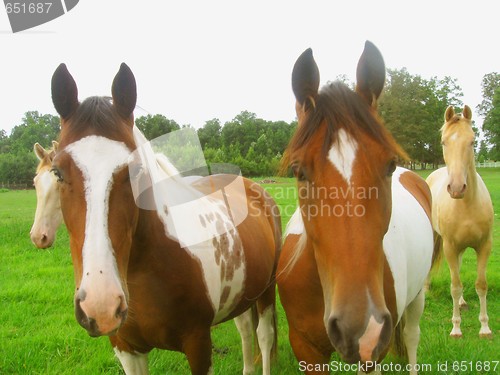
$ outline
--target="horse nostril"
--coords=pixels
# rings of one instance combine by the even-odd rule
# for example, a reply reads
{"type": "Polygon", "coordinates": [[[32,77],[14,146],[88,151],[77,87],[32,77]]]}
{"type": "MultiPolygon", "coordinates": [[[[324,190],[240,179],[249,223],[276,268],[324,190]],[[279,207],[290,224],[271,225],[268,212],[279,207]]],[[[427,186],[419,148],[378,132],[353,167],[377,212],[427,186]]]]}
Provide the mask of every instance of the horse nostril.
{"type": "Polygon", "coordinates": [[[125,298],[124,296],[120,296],[119,299],[119,304],[115,312],[115,316],[116,318],[120,318],[123,320],[125,320],[127,315],[128,309],[125,298]]]}
{"type": "Polygon", "coordinates": [[[353,344],[352,340],[349,340],[349,335],[346,331],[341,320],[337,317],[331,317],[328,323],[328,335],[332,344],[335,348],[344,358],[348,362],[357,360],[354,358],[350,358],[353,351],[353,344]]]}
{"type": "Polygon", "coordinates": [[[342,334],[338,325],[338,320],[337,318],[333,318],[330,320],[329,329],[331,336],[336,337],[340,337],[341,335],[342,334]]]}
{"type": "Polygon", "coordinates": [[[83,328],[88,329],[89,325],[89,319],[83,310],[81,306],[82,301],[78,296],[75,300],[75,316],[77,321],[83,328]]]}

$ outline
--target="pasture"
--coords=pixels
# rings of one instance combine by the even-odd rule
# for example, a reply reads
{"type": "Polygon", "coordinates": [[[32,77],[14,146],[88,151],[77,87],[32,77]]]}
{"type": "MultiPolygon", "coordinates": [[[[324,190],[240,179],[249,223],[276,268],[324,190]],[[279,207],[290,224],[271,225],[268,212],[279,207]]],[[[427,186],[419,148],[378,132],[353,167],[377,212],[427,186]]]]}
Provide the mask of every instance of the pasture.
{"type": "MultiPolygon", "coordinates": [[[[59,229],[54,247],[48,250],[37,250],[30,242],[29,233],[35,210],[35,191],[0,192],[0,354],[0,374],[120,374],[122,370],[106,338],[91,338],[76,322],[73,309],[74,282],[68,235],[64,226],[59,229]]],[[[426,297],[426,306],[421,323],[421,338],[418,354],[418,364],[429,366],[421,374],[492,374],[500,372],[500,242],[500,169],[479,169],[490,192],[495,209],[494,244],[488,267],[488,309],[493,339],[479,339],[479,302],[474,288],[476,256],[470,249],[465,253],[461,272],[465,298],[470,308],[462,313],[463,339],[454,339],[448,336],[451,329],[452,302],[449,290],[449,270],[444,260],[434,276],[431,288],[426,297]]],[[[233,322],[228,322],[212,329],[214,374],[240,374],[243,367],[239,336],[233,322]]],[[[300,374],[299,367],[288,342],[287,326],[283,310],[278,303],[278,357],[272,368],[272,374],[300,374]]],[[[283,228],[293,212],[297,201],[295,183],[292,179],[277,179],[277,183],[263,185],[275,198],[281,209],[283,228]]],[[[187,362],[182,354],[155,350],[150,355],[150,374],[189,374],[187,362]]],[[[385,374],[397,374],[396,365],[403,363],[389,354],[384,363],[385,374]]],[[[341,366],[339,359],[334,354],[331,365],[341,366]]],[[[355,371],[340,371],[335,373],[355,373],[355,371]]],[[[431,172],[422,172],[423,178],[431,172]]]]}

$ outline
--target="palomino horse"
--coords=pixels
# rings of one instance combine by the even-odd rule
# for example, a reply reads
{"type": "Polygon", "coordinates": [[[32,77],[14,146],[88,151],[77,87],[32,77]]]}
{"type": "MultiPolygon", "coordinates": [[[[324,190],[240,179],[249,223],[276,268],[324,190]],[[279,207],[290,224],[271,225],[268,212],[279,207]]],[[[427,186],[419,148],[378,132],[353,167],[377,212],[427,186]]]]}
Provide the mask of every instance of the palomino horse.
{"type": "Polygon", "coordinates": [[[319,91],[319,71],[309,48],[296,61],[292,75],[292,86],[297,102],[298,128],[288,147],[284,162],[292,168],[298,182],[299,207],[289,223],[277,274],[280,297],[288,319],[291,345],[302,369],[307,373],[329,373],[329,358],[335,349],[347,363],[362,363],[361,372],[369,368],[368,363],[382,360],[388,351],[392,337],[397,337],[395,328],[405,316],[403,335],[410,364],[415,364],[419,335],[419,322],[424,306],[423,287],[432,262],[433,250],[433,233],[430,214],[431,196],[425,181],[412,172],[396,166],[396,158],[405,154],[381,123],[376,113],[377,100],[383,88],[385,77],[385,66],[381,54],[372,43],[367,42],[357,68],[357,85],[355,93],[341,82],[330,83],[319,91]]]}
{"type": "Polygon", "coordinates": [[[443,154],[446,166],[435,171],[426,179],[431,189],[433,200],[432,220],[435,231],[442,236],[443,244],[443,250],[449,266],[451,277],[451,293],[453,301],[453,328],[450,335],[456,337],[462,337],[461,326],[460,308],[467,306],[463,296],[463,288],[460,278],[460,269],[462,256],[467,246],[475,249],[477,256],[477,278],[475,286],[480,303],[480,310],[479,319],[481,326],[479,333],[480,337],[490,337],[492,333],[488,325],[488,320],[486,300],[487,291],[486,272],[487,262],[491,252],[492,244],[493,208],[489,193],[483,181],[476,171],[474,153],[474,132],[471,125],[472,112],[468,106],[464,106],[463,114],[455,114],[453,106],[449,106],[445,113],[445,123],[441,129],[442,135],[443,154]]]}
{"type": "Polygon", "coordinates": [[[52,141],[53,147],[49,150],[45,150],[38,142],[34,146],[34,152],[40,161],[37,167],[34,182],[37,198],[37,204],[34,222],[30,232],[30,236],[33,243],[37,248],[45,249],[51,246],[55,240],[56,232],[62,221],[62,216],[61,212],[57,179],[53,173],[51,173],[53,159],[57,150],[58,142],[52,141]]]}
{"type": "MultiPolygon", "coordinates": [[[[264,373],[269,374],[270,353],[276,344],[275,307],[275,271],[281,245],[280,220],[275,203],[265,191],[256,184],[245,179],[243,191],[230,197],[224,196],[212,212],[204,212],[188,228],[194,237],[205,228],[230,228],[207,241],[182,247],[171,234],[172,230],[164,219],[173,213],[168,206],[164,212],[139,208],[134,200],[132,183],[142,171],[127,168],[137,146],[133,130],[133,111],[136,101],[136,87],[134,75],[124,63],[121,67],[112,84],[112,101],[101,97],[91,97],[79,104],[76,84],[65,65],[61,63],[52,77],[52,96],[55,107],[61,117],[61,133],[59,150],[53,162],[53,169],[60,182],[60,197],[63,216],[69,232],[76,286],[75,311],[77,321],[93,336],[108,335],[127,375],[148,373],[147,353],[154,348],[185,352],[192,374],[212,373],[210,326],[234,318],[255,306],[258,316],[257,336],[262,355],[264,373]],[[231,220],[218,209],[225,199],[240,203],[234,208],[248,211],[246,218],[235,229],[231,220]]],[[[202,178],[193,185],[206,194],[220,190],[233,176],[220,175],[202,178]]]]}

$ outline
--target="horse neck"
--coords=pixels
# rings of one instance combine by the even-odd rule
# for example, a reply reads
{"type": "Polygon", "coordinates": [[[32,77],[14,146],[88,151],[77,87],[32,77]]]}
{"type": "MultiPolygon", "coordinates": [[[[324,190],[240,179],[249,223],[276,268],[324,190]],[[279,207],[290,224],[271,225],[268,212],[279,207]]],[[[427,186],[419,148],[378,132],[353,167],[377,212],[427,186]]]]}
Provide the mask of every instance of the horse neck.
{"type": "Polygon", "coordinates": [[[476,199],[477,193],[477,183],[478,185],[477,173],[475,165],[475,161],[473,157],[472,160],[468,162],[467,169],[467,180],[466,178],[467,189],[464,196],[464,201],[471,201],[476,199]]]}

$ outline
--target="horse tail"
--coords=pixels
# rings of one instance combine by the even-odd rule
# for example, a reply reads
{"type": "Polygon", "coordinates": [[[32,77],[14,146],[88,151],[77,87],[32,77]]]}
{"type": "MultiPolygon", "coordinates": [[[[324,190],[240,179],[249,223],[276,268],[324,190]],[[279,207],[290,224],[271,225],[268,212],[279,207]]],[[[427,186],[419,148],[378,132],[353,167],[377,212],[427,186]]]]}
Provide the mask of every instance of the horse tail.
{"type": "Polygon", "coordinates": [[[432,260],[431,266],[431,270],[436,269],[440,266],[443,256],[443,240],[440,234],[438,234],[435,230],[434,232],[434,246],[432,260]]]}
{"type": "Polygon", "coordinates": [[[394,329],[394,333],[393,338],[391,345],[391,352],[396,356],[403,359],[408,360],[407,349],[404,340],[404,335],[403,333],[406,322],[406,314],[404,313],[402,317],[394,329]]]}
{"type": "Polygon", "coordinates": [[[434,231],[434,246],[432,258],[431,263],[431,268],[425,282],[424,289],[426,291],[430,289],[432,275],[436,273],[439,269],[441,262],[442,264],[443,252],[443,240],[440,234],[434,231]]]}
{"type": "Polygon", "coordinates": [[[276,303],[273,303],[271,308],[272,308],[273,315],[272,319],[272,323],[274,335],[273,340],[273,345],[271,349],[271,360],[273,361],[277,360],[278,352],[278,333],[277,320],[276,303]]]}

